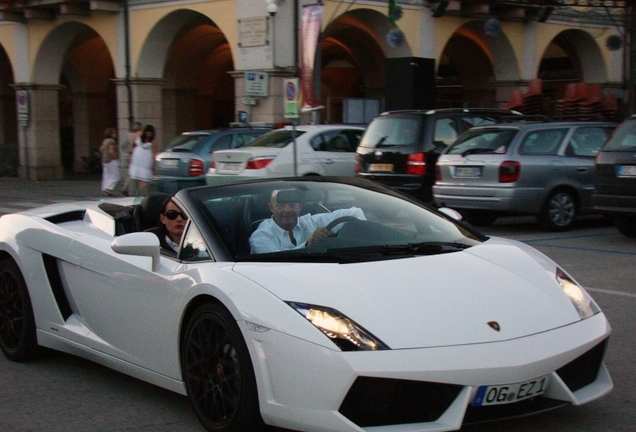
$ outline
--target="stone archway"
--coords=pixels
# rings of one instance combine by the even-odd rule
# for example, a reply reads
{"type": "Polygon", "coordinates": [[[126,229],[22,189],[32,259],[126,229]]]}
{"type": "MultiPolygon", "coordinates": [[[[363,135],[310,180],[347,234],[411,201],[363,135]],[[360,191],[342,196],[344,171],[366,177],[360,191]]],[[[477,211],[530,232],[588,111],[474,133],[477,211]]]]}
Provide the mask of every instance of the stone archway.
{"type": "Polygon", "coordinates": [[[342,122],[342,100],[349,98],[358,98],[379,101],[378,108],[383,110],[386,93],[386,58],[410,58],[411,52],[406,41],[400,47],[390,47],[386,41],[386,35],[392,27],[384,14],[368,9],[357,9],[342,14],[327,25],[321,35],[320,43],[321,65],[321,102],[327,109],[323,114],[323,121],[334,122],[342,122]]]}
{"type": "Polygon", "coordinates": [[[100,146],[105,128],[117,126],[117,108],[114,83],[115,73],[111,54],[102,37],[93,28],[78,22],[67,22],[55,28],[44,40],[37,54],[33,72],[33,82],[29,89],[34,98],[35,115],[31,133],[36,143],[47,142],[46,146],[39,145],[30,151],[34,156],[30,162],[37,170],[47,173],[35,175],[56,178],[78,172],[87,172],[92,166],[97,174],[100,163],[90,163],[96,149],[100,146]]]}
{"type": "Polygon", "coordinates": [[[576,29],[570,29],[562,32],[554,37],[543,53],[537,72],[537,77],[541,78],[543,83],[543,93],[546,98],[553,102],[559,99],[563,98],[567,84],[575,82],[584,81],[590,83],[606,83],[608,75],[601,49],[594,37],[584,30],[576,29]]]}
{"type": "Polygon", "coordinates": [[[136,75],[141,79],[160,79],[162,83],[161,95],[163,140],[167,142],[170,138],[184,131],[190,130],[226,127],[234,121],[235,103],[234,78],[228,73],[234,70],[234,62],[228,40],[217,25],[209,18],[202,14],[189,10],[178,10],[165,16],[153,27],[141,52],[136,75]]]}
{"type": "Polygon", "coordinates": [[[8,57],[3,47],[0,45],[0,152],[3,156],[0,166],[0,176],[17,176],[18,158],[18,140],[15,91],[11,86],[14,82],[14,74],[8,57]]]}
{"type": "Polygon", "coordinates": [[[448,41],[442,53],[437,69],[436,96],[436,104],[437,108],[456,107],[498,107],[507,97],[508,89],[501,86],[511,82],[517,82],[520,76],[519,69],[512,45],[505,34],[501,33],[493,36],[487,35],[484,30],[484,21],[471,21],[457,29],[448,41]]]}

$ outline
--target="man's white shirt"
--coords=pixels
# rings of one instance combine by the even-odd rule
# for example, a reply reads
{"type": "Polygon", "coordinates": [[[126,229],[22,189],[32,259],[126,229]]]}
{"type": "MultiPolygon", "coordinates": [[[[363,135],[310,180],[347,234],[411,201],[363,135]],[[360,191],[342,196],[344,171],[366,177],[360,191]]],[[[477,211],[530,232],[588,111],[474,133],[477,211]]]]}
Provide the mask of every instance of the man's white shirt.
{"type": "MultiPolygon", "coordinates": [[[[303,215],[299,217],[296,225],[292,230],[294,238],[296,239],[297,245],[292,243],[288,230],[283,229],[271,218],[263,221],[249,239],[252,254],[264,253],[305,247],[305,243],[310,239],[313,233],[317,228],[324,227],[337,218],[344,216],[352,216],[362,220],[366,220],[363,211],[359,208],[354,207],[347,209],[340,209],[330,213],[310,214],[303,215]]],[[[333,230],[336,232],[342,227],[339,225],[333,230]]]]}

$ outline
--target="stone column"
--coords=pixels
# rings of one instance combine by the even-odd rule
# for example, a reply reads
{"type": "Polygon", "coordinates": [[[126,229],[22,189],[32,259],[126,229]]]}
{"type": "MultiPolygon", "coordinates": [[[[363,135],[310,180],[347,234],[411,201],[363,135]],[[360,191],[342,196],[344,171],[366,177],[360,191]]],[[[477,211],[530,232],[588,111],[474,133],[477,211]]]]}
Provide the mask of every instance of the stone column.
{"type": "Polygon", "coordinates": [[[18,174],[20,178],[34,180],[53,180],[62,179],[64,175],[63,167],[61,163],[61,153],[59,137],[59,92],[62,87],[58,85],[42,85],[27,83],[14,84],[14,90],[27,90],[29,97],[29,120],[26,126],[20,126],[18,135],[19,149],[19,163],[18,174]]]}

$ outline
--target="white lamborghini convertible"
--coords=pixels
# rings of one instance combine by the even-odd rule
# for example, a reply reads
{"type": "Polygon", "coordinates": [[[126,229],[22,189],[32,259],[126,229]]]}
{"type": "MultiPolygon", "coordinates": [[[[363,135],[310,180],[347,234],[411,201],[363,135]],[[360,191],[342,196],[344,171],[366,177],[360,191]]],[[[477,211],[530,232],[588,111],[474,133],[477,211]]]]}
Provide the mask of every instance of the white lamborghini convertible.
{"type": "Polygon", "coordinates": [[[383,187],[357,179],[305,178],[255,181],[181,189],[171,198],[188,220],[176,254],[162,250],[157,234],[145,231],[156,226],[162,204],[171,193],[150,190],[144,198],[56,205],[0,217],[0,347],[9,360],[24,361],[35,357],[46,347],[80,356],[189,397],[200,422],[210,431],[260,431],[271,425],[302,431],[453,431],[468,423],[524,415],[568,404],[581,405],[607,394],[613,385],[603,360],[611,329],[605,316],[577,281],[546,256],[519,242],[484,236],[462,222],[383,187]],[[268,203],[274,190],[279,205],[294,204],[303,218],[314,218],[327,226],[329,235],[312,243],[260,254],[251,253],[249,238],[261,223],[274,227],[268,203]],[[353,207],[355,215],[338,217],[353,207]]]}

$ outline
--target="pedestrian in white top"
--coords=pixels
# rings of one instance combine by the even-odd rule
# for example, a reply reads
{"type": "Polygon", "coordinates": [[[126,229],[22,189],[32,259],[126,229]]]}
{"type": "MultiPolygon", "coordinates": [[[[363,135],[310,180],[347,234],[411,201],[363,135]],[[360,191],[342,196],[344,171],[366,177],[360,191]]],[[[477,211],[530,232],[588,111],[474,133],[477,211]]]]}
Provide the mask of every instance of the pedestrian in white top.
{"type": "Polygon", "coordinates": [[[107,195],[112,196],[116,195],[113,191],[120,179],[119,161],[116,138],[117,140],[117,131],[113,128],[107,128],[104,132],[104,139],[101,145],[100,150],[102,160],[102,177],[101,190],[107,195]]]}
{"type": "Polygon", "coordinates": [[[134,147],[131,157],[129,169],[129,174],[130,178],[137,181],[139,190],[153,180],[154,160],[157,151],[157,142],[155,134],[155,128],[151,125],[147,125],[144,129],[139,140],[134,147]]]}

